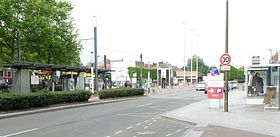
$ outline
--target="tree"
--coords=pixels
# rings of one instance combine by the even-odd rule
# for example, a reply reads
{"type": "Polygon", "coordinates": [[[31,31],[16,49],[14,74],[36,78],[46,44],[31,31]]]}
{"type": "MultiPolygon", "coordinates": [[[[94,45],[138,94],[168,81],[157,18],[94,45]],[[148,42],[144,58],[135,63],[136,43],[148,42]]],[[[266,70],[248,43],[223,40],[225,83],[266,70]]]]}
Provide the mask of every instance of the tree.
{"type": "Polygon", "coordinates": [[[73,20],[70,16],[72,8],[73,9],[72,5],[68,2],[64,1],[50,0],[0,0],[0,50],[1,54],[0,63],[9,63],[16,62],[17,50],[16,40],[17,38],[17,33],[20,32],[21,40],[20,38],[21,50],[21,61],[32,62],[51,64],[70,65],[80,65],[80,61],[79,54],[81,50],[81,44],[76,41],[78,35],[73,25],[73,20]]]}
{"type": "MultiPolygon", "coordinates": [[[[128,67],[128,70],[129,78],[133,78],[133,73],[136,73],[137,75],[137,77],[135,77],[139,79],[140,77],[140,73],[141,69],[138,67],[128,67]]],[[[156,78],[157,80],[157,69],[155,68],[150,68],[150,78],[155,80],[156,78]]],[[[148,78],[148,73],[149,69],[145,67],[143,67],[142,70],[142,78],[148,78]]]]}
{"type": "MultiPolygon", "coordinates": [[[[193,55],[192,60],[192,70],[195,71],[196,71],[196,61],[198,56],[198,71],[204,74],[206,74],[208,72],[209,68],[204,62],[202,58],[197,55],[193,55]]],[[[191,58],[187,60],[187,63],[186,70],[189,71],[191,70],[190,65],[191,67],[191,58]]]]}

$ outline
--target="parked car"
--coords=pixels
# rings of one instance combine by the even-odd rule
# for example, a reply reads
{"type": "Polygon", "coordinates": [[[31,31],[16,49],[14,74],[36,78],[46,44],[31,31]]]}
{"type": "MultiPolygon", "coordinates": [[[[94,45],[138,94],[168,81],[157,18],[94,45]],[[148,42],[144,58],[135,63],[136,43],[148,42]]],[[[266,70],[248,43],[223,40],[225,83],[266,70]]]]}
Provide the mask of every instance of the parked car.
{"type": "Polygon", "coordinates": [[[196,91],[202,90],[206,91],[207,89],[206,90],[207,85],[206,82],[202,81],[200,82],[198,82],[196,86],[196,91]]]}
{"type": "Polygon", "coordinates": [[[228,84],[231,90],[236,89],[237,89],[238,85],[238,82],[236,81],[228,81],[228,84]]]}

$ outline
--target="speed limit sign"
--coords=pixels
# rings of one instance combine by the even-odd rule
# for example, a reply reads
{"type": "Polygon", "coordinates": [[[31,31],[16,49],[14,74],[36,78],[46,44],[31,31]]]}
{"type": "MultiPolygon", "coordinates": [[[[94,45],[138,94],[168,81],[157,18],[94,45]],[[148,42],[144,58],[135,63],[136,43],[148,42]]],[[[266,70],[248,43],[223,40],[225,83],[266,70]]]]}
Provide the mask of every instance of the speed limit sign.
{"type": "Polygon", "coordinates": [[[227,53],[223,54],[220,58],[220,63],[223,65],[229,65],[231,62],[231,58],[229,54],[227,53]]]}

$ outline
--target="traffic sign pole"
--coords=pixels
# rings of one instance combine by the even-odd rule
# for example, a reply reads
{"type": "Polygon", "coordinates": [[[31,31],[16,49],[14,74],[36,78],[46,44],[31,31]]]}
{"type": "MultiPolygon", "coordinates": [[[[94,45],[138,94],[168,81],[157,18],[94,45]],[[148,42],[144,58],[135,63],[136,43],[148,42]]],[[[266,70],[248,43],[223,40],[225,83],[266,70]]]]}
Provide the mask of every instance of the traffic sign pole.
{"type": "MultiPolygon", "coordinates": [[[[225,71],[225,85],[226,83],[225,87],[225,91],[224,104],[224,112],[228,112],[228,73],[229,72],[225,71]]],[[[228,53],[228,0],[226,2],[226,30],[225,37],[226,35],[225,42],[225,53],[228,53]]]]}

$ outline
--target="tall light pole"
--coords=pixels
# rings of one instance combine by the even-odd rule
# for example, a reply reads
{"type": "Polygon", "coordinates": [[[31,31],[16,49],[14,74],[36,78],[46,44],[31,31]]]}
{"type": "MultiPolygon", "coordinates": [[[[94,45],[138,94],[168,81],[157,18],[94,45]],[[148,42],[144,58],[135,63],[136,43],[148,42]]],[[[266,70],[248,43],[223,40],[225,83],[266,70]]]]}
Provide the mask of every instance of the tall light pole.
{"type": "Polygon", "coordinates": [[[94,17],[96,20],[96,24],[94,28],[94,46],[95,60],[95,83],[94,81],[95,85],[96,92],[98,95],[98,66],[97,51],[97,16],[94,16],[94,17]]]}
{"type": "Polygon", "coordinates": [[[199,39],[198,41],[199,35],[196,35],[196,41],[197,39],[196,44],[196,83],[198,83],[198,46],[200,45],[198,43],[199,39]]]}
{"type": "Polygon", "coordinates": [[[186,77],[186,72],[185,74],[186,70],[185,69],[186,65],[185,67],[186,61],[186,24],[189,22],[184,21],[182,22],[184,26],[184,57],[183,62],[184,60],[183,65],[184,75],[183,73],[184,77],[183,81],[184,83],[183,82],[184,86],[186,82],[185,83],[186,77]]]}
{"type": "Polygon", "coordinates": [[[191,42],[190,48],[191,54],[190,52],[191,56],[191,74],[190,78],[191,76],[190,83],[191,88],[192,87],[193,81],[193,76],[192,72],[193,74],[192,63],[193,57],[192,53],[193,39],[193,34],[192,34],[194,30],[195,29],[190,29],[189,32],[190,30],[191,42]]]}
{"type": "Polygon", "coordinates": [[[93,74],[94,76],[94,70],[93,65],[94,67],[93,62],[94,64],[93,56],[93,52],[91,52],[91,60],[92,58],[91,67],[91,91],[93,95],[94,93],[94,79],[93,74]]]}

